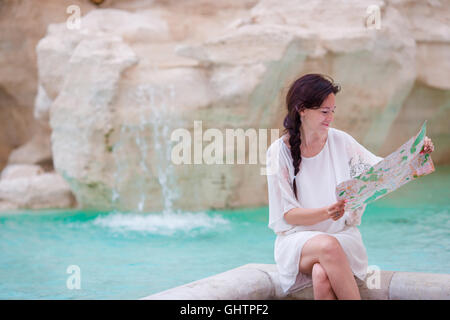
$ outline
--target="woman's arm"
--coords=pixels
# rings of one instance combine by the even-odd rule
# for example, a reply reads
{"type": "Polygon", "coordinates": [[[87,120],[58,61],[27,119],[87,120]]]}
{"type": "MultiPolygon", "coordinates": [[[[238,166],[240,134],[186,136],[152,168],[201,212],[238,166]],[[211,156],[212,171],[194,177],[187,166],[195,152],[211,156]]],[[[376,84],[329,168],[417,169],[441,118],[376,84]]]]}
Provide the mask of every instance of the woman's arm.
{"type": "Polygon", "coordinates": [[[315,224],[328,219],[327,211],[323,208],[312,208],[314,209],[308,208],[295,208],[290,210],[284,214],[284,219],[288,223],[293,225],[297,225],[308,226],[315,224]]]}
{"type": "Polygon", "coordinates": [[[344,215],[345,210],[345,199],[342,199],[334,204],[320,208],[294,208],[290,210],[284,214],[284,218],[287,223],[294,225],[304,225],[306,226],[313,225],[331,218],[336,221],[344,215]]]}

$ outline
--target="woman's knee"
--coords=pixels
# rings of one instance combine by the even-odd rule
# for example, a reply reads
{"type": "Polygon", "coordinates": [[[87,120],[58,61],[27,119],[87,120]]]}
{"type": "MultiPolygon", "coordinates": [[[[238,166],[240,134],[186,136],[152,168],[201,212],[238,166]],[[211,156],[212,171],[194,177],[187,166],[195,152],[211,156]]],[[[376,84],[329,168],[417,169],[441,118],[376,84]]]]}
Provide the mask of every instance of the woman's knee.
{"type": "Polygon", "coordinates": [[[339,261],[339,254],[343,253],[343,250],[340,245],[336,238],[332,236],[324,234],[320,234],[313,237],[307,241],[303,247],[299,264],[299,268],[300,272],[308,274],[312,274],[312,268],[315,263],[322,261],[326,261],[330,260],[335,261],[339,261]]]}
{"type": "Polygon", "coordinates": [[[324,236],[321,240],[320,250],[320,254],[321,258],[326,259],[337,260],[346,256],[339,242],[335,237],[331,236],[324,236]]]}

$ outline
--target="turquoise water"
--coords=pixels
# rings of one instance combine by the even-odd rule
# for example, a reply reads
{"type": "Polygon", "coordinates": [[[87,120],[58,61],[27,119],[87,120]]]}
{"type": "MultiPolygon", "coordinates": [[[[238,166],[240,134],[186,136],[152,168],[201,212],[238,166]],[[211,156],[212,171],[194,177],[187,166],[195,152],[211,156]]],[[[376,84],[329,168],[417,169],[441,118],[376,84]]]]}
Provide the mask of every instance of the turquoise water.
{"type": "MultiPolygon", "coordinates": [[[[253,209],[244,209],[229,211],[213,211],[172,215],[45,210],[4,213],[0,215],[0,299],[135,299],[219,273],[249,263],[273,263],[273,249],[275,235],[268,227],[268,207],[253,209]],[[80,289],[68,289],[66,282],[71,275],[66,270],[71,264],[80,267],[80,289]]],[[[369,265],[375,265],[384,270],[420,272],[450,273],[450,205],[449,190],[450,166],[436,167],[436,172],[412,182],[367,207],[360,228],[369,258],[369,265]]]]}

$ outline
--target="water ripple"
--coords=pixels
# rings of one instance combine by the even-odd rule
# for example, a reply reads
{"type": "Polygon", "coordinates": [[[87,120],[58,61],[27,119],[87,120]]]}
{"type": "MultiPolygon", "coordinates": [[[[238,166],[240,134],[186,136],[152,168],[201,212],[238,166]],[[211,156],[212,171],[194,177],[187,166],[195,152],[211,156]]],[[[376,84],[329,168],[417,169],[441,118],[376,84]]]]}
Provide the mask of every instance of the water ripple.
{"type": "Polygon", "coordinates": [[[183,214],[169,213],[148,214],[118,213],[112,213],[105,216],[99,216],[91,222],[95,225],[111,229],[117,232],[135,231],[161,235],[172,235],[178,232],[186,233],[190,233],[194,231],[200,232],[207,232],[212,230],[217,231],[217,226],[229,225],[229,221],[225,219],[220,215],[211,216],[203,212],[191,213],[193,212],[183,212],[183,214]]]}

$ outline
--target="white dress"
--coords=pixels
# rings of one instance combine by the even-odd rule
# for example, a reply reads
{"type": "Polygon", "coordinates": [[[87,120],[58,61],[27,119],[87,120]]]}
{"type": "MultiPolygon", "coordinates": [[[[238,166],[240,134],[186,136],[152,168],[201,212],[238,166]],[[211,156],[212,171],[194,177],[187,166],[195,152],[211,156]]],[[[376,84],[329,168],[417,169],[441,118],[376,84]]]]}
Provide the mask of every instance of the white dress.
{"type": "Polygon", "coordinates": [[[299,172],[295,178],[297,190],[298,200],[294,197],[292,185],[294,177],[294,170],[290,150],[281,137],[272,143],[267,152],[267,173],[269,205],[269,226],[277,235],[274,248],[274,256],[281,286],[285,294],[313,285],[311,275],[301,273],[298,269],[303,245],[310,239],[319,234],[327,234],[333,236],[338,240],[347,256],[352,270],[355,276],[362,280],[366,277],[368,262],[366,251],[358,228],[365,205],[353,211],[346,211],[343,217],[336,221],[330,219],[308,226],[288,224],[284,218],[284,213],[295,207],[312,208],[318,208],[336,203],[335,187],[343,181],[353,178],[383,159],[374,155],[360,144],[350,135],[340,130],[333,128],[329,128],[326,144],[316,156],[308,158],[302,157],[299,172]]]}

